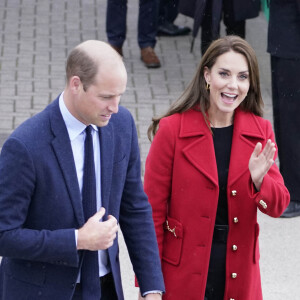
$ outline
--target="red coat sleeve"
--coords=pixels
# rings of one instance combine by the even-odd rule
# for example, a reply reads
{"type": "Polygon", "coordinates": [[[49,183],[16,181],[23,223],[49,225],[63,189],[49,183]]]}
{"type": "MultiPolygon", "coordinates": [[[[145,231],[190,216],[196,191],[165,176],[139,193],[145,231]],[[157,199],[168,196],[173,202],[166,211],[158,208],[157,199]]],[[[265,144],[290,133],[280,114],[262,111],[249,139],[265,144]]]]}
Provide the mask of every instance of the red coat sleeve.
{"type": "MultiPolygon", "coordinates": [[[[255,191],[252,181],[250,179],[250,189],[251,197],[254,198],[260,211],[270,216],[275,217],[279,217],[283,212],[288,205],[290,201],[290,196],[288,191],[284,184],[284,181],[275,162],[266,175],[265,175],[259,192],[255,191]]],[[[268,120],[266,123],[266,134],[267,140],[271,138],[271,141],[275,142],[274,133],[271,124],[268,120]]],[[[277,151],[274,158],[275,161],[277,157],[277,151]]]]}

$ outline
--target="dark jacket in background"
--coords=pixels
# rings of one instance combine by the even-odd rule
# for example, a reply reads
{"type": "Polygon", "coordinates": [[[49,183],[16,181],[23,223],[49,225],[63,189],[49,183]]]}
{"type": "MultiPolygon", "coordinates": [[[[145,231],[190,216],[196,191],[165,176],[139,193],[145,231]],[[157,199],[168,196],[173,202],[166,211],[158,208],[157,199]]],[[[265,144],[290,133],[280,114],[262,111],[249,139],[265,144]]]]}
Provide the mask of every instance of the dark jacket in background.
{"type": "MultiPolygon", "coordinates": [[[[213,27],[218,27],[221,16],[222,10],[222,0],[179,0],[179,12],[184,15],[194,18],[193,36],[195,37],[197,34],[202,22],[206,4],[210,1],[212,1],[213,8],[213,12],[215,23],[213,23],[213,27]]],[[[233,8],[235,21],[239,21],[251,18],[257,17],[259,13],[260,9],[260,0],[231,0],[233,3],[233,8]]]]}
{"type": "Polygon", "coordinates": [[[270,0],[270,13],[268,37],[268,52],[273,56],[289,59],[294,58],[300,58],[300,0],[270,0]]]}

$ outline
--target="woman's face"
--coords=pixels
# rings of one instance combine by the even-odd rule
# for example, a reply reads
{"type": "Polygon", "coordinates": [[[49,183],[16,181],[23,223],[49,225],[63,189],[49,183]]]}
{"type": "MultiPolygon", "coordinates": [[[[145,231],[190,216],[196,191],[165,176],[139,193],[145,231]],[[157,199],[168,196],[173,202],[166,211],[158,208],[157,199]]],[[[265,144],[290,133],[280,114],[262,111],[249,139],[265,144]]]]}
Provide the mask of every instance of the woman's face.
{"type": "Polygon", "coordinates": [[[204,76],[206,81],[210,86],[210,107],[208,112],[210,117],[227,119],[231,119],[235,110],[246,97],[249,89],[250,83],[248,65],[247,61],[244,55],[233,51],[230,51],[219,56],[211,69],[205,68],[204,71],[204,76]]]}

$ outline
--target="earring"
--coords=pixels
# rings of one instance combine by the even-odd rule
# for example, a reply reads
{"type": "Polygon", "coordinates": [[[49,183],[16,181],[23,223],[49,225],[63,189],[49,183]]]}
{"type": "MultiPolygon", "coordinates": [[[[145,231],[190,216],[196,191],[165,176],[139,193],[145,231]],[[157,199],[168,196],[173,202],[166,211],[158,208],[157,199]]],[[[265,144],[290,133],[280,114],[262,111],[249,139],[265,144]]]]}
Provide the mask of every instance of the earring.
{"type": "Polygon", "coordinates": [[[206,89],[209,90],[210,88],[210,84],[208,83],[206,83],[206,89]]]}

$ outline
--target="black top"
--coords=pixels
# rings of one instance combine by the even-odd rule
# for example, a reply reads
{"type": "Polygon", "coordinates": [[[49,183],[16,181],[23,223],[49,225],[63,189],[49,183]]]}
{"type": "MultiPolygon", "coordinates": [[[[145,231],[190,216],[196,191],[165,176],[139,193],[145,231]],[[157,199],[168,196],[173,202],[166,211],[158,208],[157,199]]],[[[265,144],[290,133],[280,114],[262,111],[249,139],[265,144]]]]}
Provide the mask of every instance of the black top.
{"type": "Polygon", "coordinates": [[[219,193],[218,206],[215,224],[224,225],[228,225],[228,216],[227,193],[227,183],[229,166],[231,149],[233,130],[233,125],[221,128],[212,128],[213,133],[213,137],[216,159],[218,172],[219,188],[219,193]]]}

